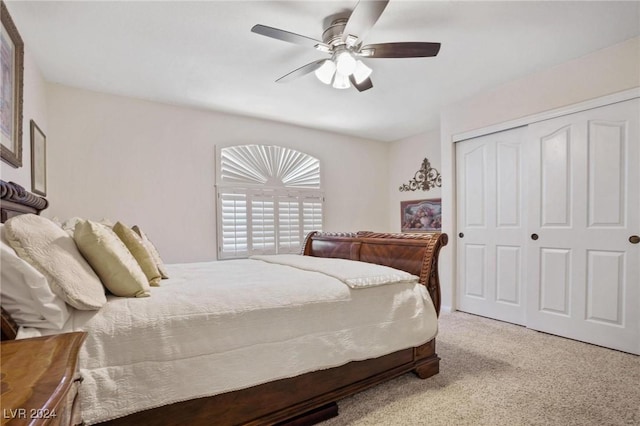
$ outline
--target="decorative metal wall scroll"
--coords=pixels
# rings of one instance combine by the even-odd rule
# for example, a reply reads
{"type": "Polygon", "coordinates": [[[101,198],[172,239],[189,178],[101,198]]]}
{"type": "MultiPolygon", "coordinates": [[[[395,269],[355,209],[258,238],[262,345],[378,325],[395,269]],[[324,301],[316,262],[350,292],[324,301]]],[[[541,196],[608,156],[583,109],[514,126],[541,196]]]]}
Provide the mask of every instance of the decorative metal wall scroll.
{"type": "Polygon", "coordinates": [[[437,170],[431,167],[429,160],[425,158],[420,169],[415,173],[414,178],[409,181],[408,184],[403,184],[399,187],[399,191],[403,192],[406,191],[415,191],[419,189],[427,191],[435,187],[441,187],[441,175],[437,170]]]}

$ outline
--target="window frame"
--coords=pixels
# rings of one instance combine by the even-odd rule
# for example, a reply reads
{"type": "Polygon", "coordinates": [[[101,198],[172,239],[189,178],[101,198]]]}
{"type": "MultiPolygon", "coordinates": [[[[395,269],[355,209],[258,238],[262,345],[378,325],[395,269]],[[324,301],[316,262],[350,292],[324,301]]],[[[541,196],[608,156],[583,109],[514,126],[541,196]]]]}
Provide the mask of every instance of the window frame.
{"type": "Polygon", "coordinates": [[[319,160],[310,155],[284,147],[272,145],[235,145],[216,150],[216,165],[217,169],[215,189],[216,213],[216,248],[217,258],[221,260],[225,259],[244,258],[256,254],[299,253],[302,244],[306,235],[310,231],[308,223],[310,222],[314,230],[322,230],[324,223],[324,193],[321,188],[321,169],[319,160]],[[250,181],[239,183],[235,176],[232,182],[225,182],[221,172],[222,166],[222,150],[229,148],[236,150],[240,148],[256,146],[260,149],[274,149],[279,152],[290,153],[304,156],[306,165],[307,159],[318,163],[317,170],[317,187],[286,186],[284,183],[275,181],[270,177],[265,184],[250,181]],[[234,195],[243,196],[245,201],[244,220],[244,229],[246,229],[246,244],[243,250],[241,244],[232,250],[224,250],[229,243],[225,241],[225,196],[230,198],[234,195]],[[255,248],[253,240],[255,236],[254,228],[257,224],[253,219],[253,201],[273,202],[273,246],[255,248]],[[297,244],[282,245],[282,218],[280,214],[280,203],[287,201],[297,203],[298,217],[297,224],[298,236],[292,238],[297,244]],[[311,209],[311,215],[305,219],[305,210],[311,209]],[[308,207],[309,202],[314,205],[308,207]],[[314,225],[319,224],[319,228],[314,225]]]}

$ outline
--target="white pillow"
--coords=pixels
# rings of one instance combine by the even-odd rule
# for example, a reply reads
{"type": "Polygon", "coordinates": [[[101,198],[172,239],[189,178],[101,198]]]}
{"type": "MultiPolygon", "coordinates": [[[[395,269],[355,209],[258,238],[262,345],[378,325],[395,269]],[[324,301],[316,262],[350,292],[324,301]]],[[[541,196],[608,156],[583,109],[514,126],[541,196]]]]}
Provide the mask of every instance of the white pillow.
{"type": "Polygon", "coordinates": [[[45,276],[54,293],[61,297],[70,305],[81,310],[98,310],[107,303],[104,288],[98,277],[80,253],[72,237],[48,219],[32,214],[26,214],[10,218],[5,224],[5,234],[9,243],[19,256],[30,264],[45,276]]]}
{"type": "Polygon", "coordinates": [[[5,235],[4,224],[0,224],[0,279],[1,283],[0,291],[3,307],[20,326],[53,329],[61,329],[71,315],[64,300],[53,293],[45,277],[38,271],[17,255],[6,239],[5,235]]]}

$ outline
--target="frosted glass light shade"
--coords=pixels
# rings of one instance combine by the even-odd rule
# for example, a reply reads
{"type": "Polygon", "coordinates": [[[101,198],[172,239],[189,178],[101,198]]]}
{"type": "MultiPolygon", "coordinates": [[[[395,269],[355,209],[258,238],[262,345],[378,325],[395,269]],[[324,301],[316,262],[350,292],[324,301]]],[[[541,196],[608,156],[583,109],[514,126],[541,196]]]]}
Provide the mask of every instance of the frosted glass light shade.
{"type": "Polygon", "coordinates": [[[356,67],[356,61],[354,57],[350,53],[346,52],[342,52],[337,56],[336,61],[336,67],[338,72],[346,76],[351,75],[354,71],[356,67]]]}
{"type": "Polygon", "coordinates": [[[316,77],[325,84],[331,84],[332,79],[336,69],[335,63],[331,60],[326,60],[315,72],[316,77]]]}
{"type": "Polygon", "coordinates": [[[343,74],[339,72],[336,72],[335,75],[333,83],[333,87],[337,89],[347,89],[351,86],[349,80],[348,76],[343,74]]]}
{"type": "Polygon", "coordinates": [[[372,69],[365,65],[362,61],[358,60],[357,61],[356,66],[353,75],[356,83],[359,84],[361,83],[365,80],[371,75],[372,71],[372,69]]]}

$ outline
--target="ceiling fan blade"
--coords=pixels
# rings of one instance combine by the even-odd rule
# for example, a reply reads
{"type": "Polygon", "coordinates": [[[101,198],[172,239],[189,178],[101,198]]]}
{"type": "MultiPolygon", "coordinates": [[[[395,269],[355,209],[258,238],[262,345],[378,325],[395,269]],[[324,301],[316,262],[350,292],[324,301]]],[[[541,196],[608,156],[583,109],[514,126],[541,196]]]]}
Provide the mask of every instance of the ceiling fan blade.
{"type": "Polygon", "coordinates": [[[320,59],[322,60],[315,61],[307,64],[287,74],[276,80],[276,82],[281,83],[285,83],[293,80],[303,76],[314,71],[319,68],[326,59],[320,59]]]}
{"type": "Polygon", "coordinates": [[[342,37],[343,41],[347,41],[349,35],[350,36],[356,37],[347,44],[353,45],[362,40],[377,21],[383,12],[390,0],[378,1],[367,1],[363,0],[358,2],[347,22],[342,37]]]}
{"type": "Polygon", "coordinates": [[[442,44],[439,43],[419,42],[401,42],[397,43],[386,43],[366,45],[361,48],[358,55],[369,58],[401,58],[424,57],[432,57],[437,55],[442,44]]]}
{"type": "Polygon", "coordinates": [[[328,45],[318,40],[291,32],[259,24],[253,26],[251,30],[252,32],[272,38],[295,44],[317,48],[324,51],[329,49],[328,45]]]}
{"type": "Polygon", "coordinates": [[[365,80],[358,84],[355,80],[355,76],[351,75],[350,74],[349,79],[352,85],[360,92],[367,90],[372,88],[373,86],[372,82],[370,78],[366,78],[365,80]]]}

